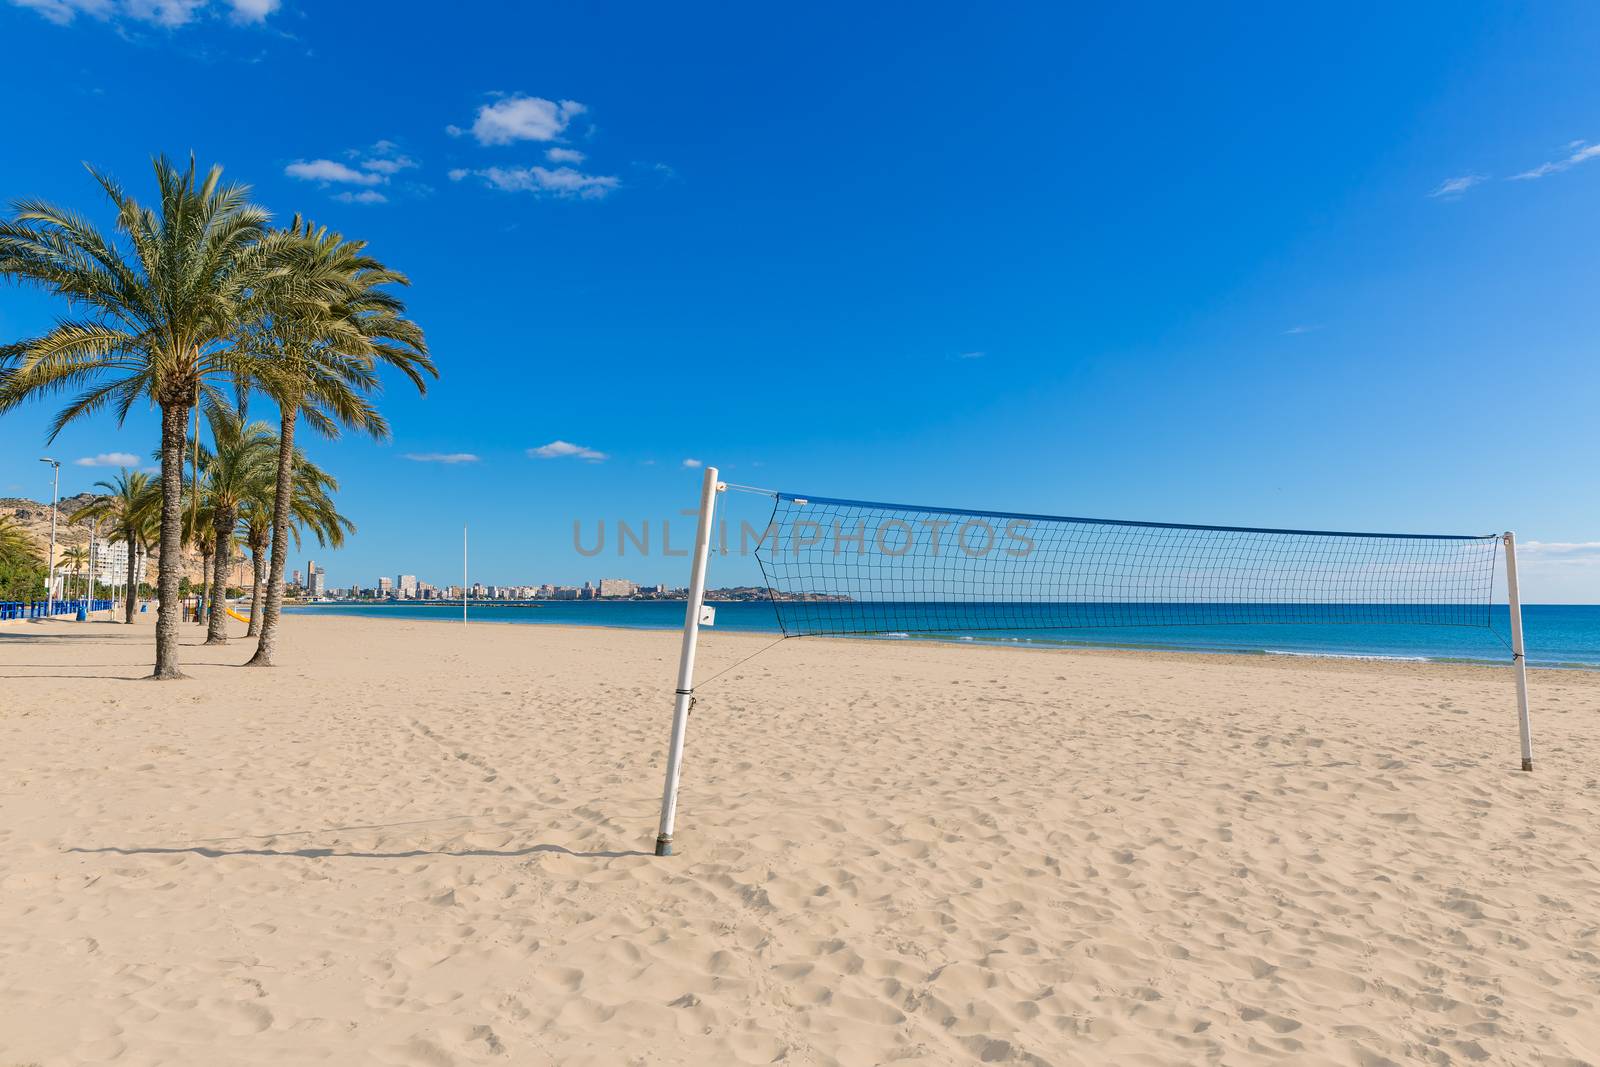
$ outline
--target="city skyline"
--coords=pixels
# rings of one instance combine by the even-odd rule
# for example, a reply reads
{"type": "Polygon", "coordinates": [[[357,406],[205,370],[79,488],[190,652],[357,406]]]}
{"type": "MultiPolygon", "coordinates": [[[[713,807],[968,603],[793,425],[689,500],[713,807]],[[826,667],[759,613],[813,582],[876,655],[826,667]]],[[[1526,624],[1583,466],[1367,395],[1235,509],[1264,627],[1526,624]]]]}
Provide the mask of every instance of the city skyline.
{"type": "MultiPolygon", "coordinates": [[[[498,600],[528,600],[539,599],[572,600],[630,598],[639,596],[662,597],[686,592],[682,586],[674,588],[660,583],[645,584],[626,578],[602,577],[575,585],[546,582],[491,582],[473,581],[466,587],[471,598],[498,600]]],[[[374,585],[363,585],[360,581],[347,586],[323,584],[329,596],[365,599],[421,600],[461,599],[463,586],[456,584],[435,585],[409,573],[394,576],[380,575],[374,585]]],[[[294,570],[292,584],[311,591],[302,580],[301,571],[294,570]]],[[[308,561],[306,574],[311,576],[319,571],[314,561],[308,561]]]]}

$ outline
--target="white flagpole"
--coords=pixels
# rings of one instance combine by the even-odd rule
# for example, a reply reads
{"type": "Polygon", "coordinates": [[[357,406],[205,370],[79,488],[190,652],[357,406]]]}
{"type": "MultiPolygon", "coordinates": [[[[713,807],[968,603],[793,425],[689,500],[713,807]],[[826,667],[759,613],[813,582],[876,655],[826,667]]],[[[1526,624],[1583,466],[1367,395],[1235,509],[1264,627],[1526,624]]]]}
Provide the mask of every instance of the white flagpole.
{"type": "Polygon", "coordinates": [[[1521,751],[1521,769],[1530,773],[1533,769],[1525,652],[1514,533],[1509,531],[1502,535],[1505,548],[1508,600],[1515,680],[1518,708],[1521,751]]]}
{"type": "Polygon", "coordinates": [[[686,611],[659,831],[655,849],[656,856],[671,856],[683,749],[688,718],[693,696],[693,675],[701,612],[704,601],[705,582],[716,495],[720,489],[716,467],[705,467],[686,611]]]}

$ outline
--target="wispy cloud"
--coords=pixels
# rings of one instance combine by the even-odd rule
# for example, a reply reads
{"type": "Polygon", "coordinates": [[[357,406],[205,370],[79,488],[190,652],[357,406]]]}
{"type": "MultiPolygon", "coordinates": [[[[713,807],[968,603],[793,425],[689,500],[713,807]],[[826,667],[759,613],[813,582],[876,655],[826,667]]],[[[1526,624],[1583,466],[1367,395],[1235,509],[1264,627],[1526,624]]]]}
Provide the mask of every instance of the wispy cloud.
{"type": "Polygon", "coordinates": [[[275,12],[281,7],[281,0],[229,0],[235,20],[246,22],[262,21],[275,12]]]}
{"type": "Polygon", "coordinates": [[[141,461],[139,456],[124,452],[108,452],[89,457],[83,457],[75,460],[74,464],[81,467],[137,467],[141,461]]]}
{"type": "MultiPolygon", "coordinates": [[[[585,113],[587,109],[583,104],[571,100],[553,101],[539,97],[510,95],[480,107],[469,132],[482,145],[505,145],[520,141],[553,141],[562,135],[574,118],[585,113]]],[[[469,131],[453,125],[446,128],[452,136],[461,136],[469,131]]]]}
{"type": "Polygon", "coordinates": [[[1283,331],[1284,336],[1295,336],[1307,334],[1318,331],[1324,328],[1321,324],[1306,324],[1293,326],[1283,331]]]}
{"type": "MultiPolygon", "coordinates": [[[[34,11],[46,19],[59,25],[71,25],[79,15],[103,21],[124,20],[149,23],[171,28],[184,26],[215,7],[209,0],[9,0],[13,5],[34,11]]],[[[261,23],[280,8],[282,0],[225,0],[220,6],[235,23],[261,23]]]]}
{"type": "Polygon", "coordinates": [[[987,352],[983,350],[973,350],[956,354],[955,358],[959,360],[976,360],[986,358],[987,352]]]}
{"type": "Polygon", "coordinates": [[[480,456],[470,453],[406,453],[403,458],[414,462],[452,464],[475,463],[480,461],[480,456]]]}
{"type": "Polygon", "coordinates": [[[1458,197],[1473,187],[1487,180],[1486,175],[1474,174],[1469,174],[1444,180],[1441,184],[1427,195],[1432,198],[1453,198],[1458,197]]]}
{"type": "Polygon", "coordinates": [[[1566,155],[1562,158],[1544,163],[1529,170],[1513,175],[1510,180],[1530,180],[1561,172],[1593,159],[1600,158],[1600,144],[1590,144],[1582,140],[1574,140],[1565,146],[1566,155]]]}
{"type": "Polygon", "coordinates": [[[692,469],[703,467],[703,462],[695,458],[685,458],[682,462],[682,467],[692,469]]]}
{"type": "Polygon", "coordinates": [[[369,185],[381,184],[385,179],[381,174],[362,171],[340,162],[326,159],[296,161],[285,167],[285,175],[301,180],[369,185]]]}
{"type": "Polygon", "coordinates": [[[370,204],[386,203],[389,197],[372,187],[389,185],[394,176],[406,170],[418,167],[417,161],[401,153],[394,141],[380,140],[368,149],[354,149],[343,153],[350,162],[324,158],[294,161],[285,167],[285,175],[298,180],[319,182],[324,188],[335,185],[351,185],[364,187],[362,191],[344,191],[334,194],[334,199],[347,203],[370,204]]]}
{"type": "MultiPolygon", "coordinates": [[[[597,173],[584,168],[590,154],[569,145],[567,136],[577,118],[588,113],[587,106],[573,100],[554,100],[520,94],[492,94],[496,97],[480,107],[470,128],[452,125],[445,129],[454,137],[472,136],[482,146],[504,146],[527,142],[553,142],[543,152],[545,164],[500,164],[483,167],[457,166],[446,172],[453,183],[476,177],[488,187],[506,192],[528,193],[541,198],[601,200],[620,188],[623,182],[616,174],[597,173]]],[[[585,136],[592,139],[597,129],[590,123],[584,129],[585,136]]]]}
{"type": "Polygon", "coordinates": [[[619,177],[583,173],[571,167],[564,166],[552,169],[536,165],[528,167],[493,167],[477,170],[454,169],[448,173],[452,180],[459,181],[469,176],[479,177],[491,187],[508,192],[529,192],[533,194],[560,198],[601,199],[621,186],[619,177]]]}
{"type": "Polygon", "coordinates": [[[1518,556],[1535,563],[1590,566],[1600,565],[1600,541],[1582,542],[1545,542],[1531,540],[1517,544],[1518,556]]]}
{"type": "Polygon", "coordinates": [[[560,440],[556,440],[544,445],[528,449],[529,458],[552,459],[574,457],[592,462],[600,462],[609,458],[608,454],[591,448],[560,440]]]}

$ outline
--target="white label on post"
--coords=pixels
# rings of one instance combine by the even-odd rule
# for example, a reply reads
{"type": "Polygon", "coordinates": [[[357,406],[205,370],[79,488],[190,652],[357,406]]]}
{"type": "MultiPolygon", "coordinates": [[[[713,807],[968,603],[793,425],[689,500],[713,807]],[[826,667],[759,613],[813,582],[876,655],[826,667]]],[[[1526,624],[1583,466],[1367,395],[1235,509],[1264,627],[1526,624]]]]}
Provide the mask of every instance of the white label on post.
{"type": "Polygon", "coordinates": [[[715,626],[715,607],[708,605],[702,605],[699,614],[699,624],[703,626],[715,626]]]}

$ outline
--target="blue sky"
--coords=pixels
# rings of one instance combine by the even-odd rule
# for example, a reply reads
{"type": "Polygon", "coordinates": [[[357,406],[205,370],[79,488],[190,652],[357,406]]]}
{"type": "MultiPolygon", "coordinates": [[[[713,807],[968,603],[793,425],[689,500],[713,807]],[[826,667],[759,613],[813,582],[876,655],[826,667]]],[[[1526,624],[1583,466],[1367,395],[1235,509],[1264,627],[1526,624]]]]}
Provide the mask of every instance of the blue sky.
{"type": "MultiPolygon", "coordinates": [[[[0,123],[0,197],[43,196],[105,217],[82,159],[147,193],[149,155],[163,151],[220,163],[283,219],[298,210],[360,238],[415,281],[409,298],[443,373],[426,398],[388,391],[393,442],[308,443],[344,483],[343,502],[361,532],[344,552],[320,554],[337,585],[405,571],[442,584],[457,574],[461,521],[472,521],[476,580],[573,582],[613,574],[682,584],[681,560],[585,559],[572,550],[572,521],[659,520],[693,504],[699,459],[737,481],[826,495],[1014,510],[1256,525],[1475,532],[1513,527],[1534,546],[1524,564],[1531,600],[1600,601],[1596,405],[1600,390],[1600,6],[1413,4],[1392,9],[1072,11],[1061,5],[722,6],[319,4],[289,0],[0,0],[0,29],[12,67],[0,123]],[[540,456],[555,441],[592,453],[540,456]]],[[[155,420],[83,423],[45,448],[48,402],[0,419],[0,495],[47,495],[43,453],[62,457],[64,494],[111,472],[74,461],[153,448],[155,420]]],[[[0,288],[0,338],[41,330],[56,311],[41,295],[0,288]]]]}

